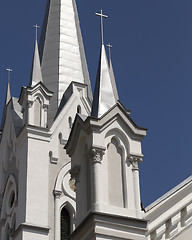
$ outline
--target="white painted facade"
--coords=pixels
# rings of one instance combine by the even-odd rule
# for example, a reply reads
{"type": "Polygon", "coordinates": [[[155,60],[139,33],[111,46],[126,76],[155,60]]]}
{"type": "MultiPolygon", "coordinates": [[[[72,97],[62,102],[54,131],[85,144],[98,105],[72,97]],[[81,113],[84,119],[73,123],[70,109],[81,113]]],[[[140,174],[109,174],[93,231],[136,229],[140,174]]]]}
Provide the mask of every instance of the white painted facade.
{"type": "Polygon", "coordinates": [[[48,0],[44,23],[40,43],[40,58],[37,43],[35,45],[34,58],[30,85],[21,89],[20,98],[11,97],[10,88],[8,84],[0,135],[0,240],[59,240],[70,239],[63,234],[69,230],[72,240],[100,240],[104,239],[157,240],[163,239],[178,240],[190,240],[192,235],[192,178],[188,179],[146,208],[144,213],[140,203],[139,165],[142,161],[142,141],[146,134],[146,129],[136,125],[130,117],[130,112],[126,110],[119,101],[111,61],[109,65],[105,52],[105,46],[101,46],[101,58],[99,62],[98,73],[93,102],[89,77],[79,23],[75,0],[48,0]],[[65,214],[62,221],[63,208],[67,210],[69,222],[65,214]]]}

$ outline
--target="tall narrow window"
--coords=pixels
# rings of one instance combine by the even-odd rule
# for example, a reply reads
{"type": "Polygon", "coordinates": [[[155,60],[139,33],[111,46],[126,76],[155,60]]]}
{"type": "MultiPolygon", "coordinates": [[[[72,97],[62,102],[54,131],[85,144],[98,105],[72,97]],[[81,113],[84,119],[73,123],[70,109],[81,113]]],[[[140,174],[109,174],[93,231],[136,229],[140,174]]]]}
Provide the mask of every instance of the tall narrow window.
{"type": "Polygon", "coordinates": [[[61,240],[70,240],[70,217],[69,213],[66,208],[63,208],[61,212],[61,240]]]}
{"type": "Polygon", "coordinates": [[[81,106],[79,104],[77,107],[77,113],[80,114],[81,114],[81,106]]]}
{"type": "Polygon", "coordinates": [[[72,122],[72,118],[70,116],[68,119],[69,125],[70,130],[71,129],[73,124],[72,122]]]}

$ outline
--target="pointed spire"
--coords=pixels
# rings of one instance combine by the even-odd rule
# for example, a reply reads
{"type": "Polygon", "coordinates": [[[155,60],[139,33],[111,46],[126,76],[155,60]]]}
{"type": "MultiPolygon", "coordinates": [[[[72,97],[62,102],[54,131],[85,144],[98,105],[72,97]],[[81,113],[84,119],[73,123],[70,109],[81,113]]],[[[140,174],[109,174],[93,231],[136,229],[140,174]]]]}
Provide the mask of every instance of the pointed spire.
{"type": "Polygon", "coordinates": [[[37,39],[35,42],[35,47],[33,61],[32,69],[31,74],[31,79],[30,86],[32,87],[36,85],[37,83],[42,82],[43,82],[42,77],[40,62],[39,53],[37,39]]]}
{"type": "Polygon", "coordinates": [[[10,67],[5,70],[8,72],[8,80],[7,89],[5,102],[5,106],[7,106],[7,105],[11,99],[10,83],[10,74],[12,71],[12,70],[10,67]]]}
{"type": "Polygon", "coordinates": [[[92,94],[91,87],[87,65],[84,50],[76,4],[75,0],[48,0],[47,5],[45,17],[40,40],[40,53],[42,72],[43,80],[46,87],[54,93],[49,109],[49,113],[50,121],[54,118],[64,93],[72,81],[82,83],[88,85],[88,96],[91,102],[92,100],[92,94]]]}
{"type": "Polygon", "coordinates": [[[8,80],[7,90],[5,103],[6,107],[7,105],[11,99],[11,94],[10,87],[10,83],[8,80]]]}
{"type": "Polygon", "coordinates": [[[98,118],[100,117],[112,107],[117,102],[118,98],[117,94],[113,94],[116,92],[116,83],[114,87],[114,80],[110,71],[107,58],[104,44],[102,44],[101,49],[100,58],[97,75],[96,83],[94,93],[93,103],[92,107],[92,111],[91,115],[98,118]]]}
{"type": "Polygon", "coordinates": [[[116,101],[119,100],[117,88],[116,84],[115,77],[112,64],[111,55],[111,50],[112,46],[110,43],[108,44],[107,45],[109,49],[109,69],[110,73],[111,81],[113,88],[113,90],[116,101]]]}
{"type": "Polygon", "coordinates": [[[7,106],[10,101],[12,100],[10,88],[10,74],[12,71],[12,69],[11,68],[7,68],[6,71],[8,71],[8,79],[7,88],[5,100],[3,111],[1,123],[0,129],[2,130],[4,126],[7,109],[7,106]]]}

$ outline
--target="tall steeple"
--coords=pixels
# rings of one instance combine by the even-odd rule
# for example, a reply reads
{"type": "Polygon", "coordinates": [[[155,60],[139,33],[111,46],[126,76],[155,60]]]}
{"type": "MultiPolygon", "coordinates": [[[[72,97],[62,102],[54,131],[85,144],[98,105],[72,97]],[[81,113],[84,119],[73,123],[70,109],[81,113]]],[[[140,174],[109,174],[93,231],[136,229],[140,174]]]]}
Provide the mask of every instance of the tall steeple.
{"type": "Polygon", "coordinates": [[[93,100],[92,111],[91,115],[98,118],[102,116],[105,113],[114,105],[115,105],[118,99],[118,95],[116,86],[115,79],[112,67],[112,63],[110,69],[109,66],[106,54],[103,38],[103,22],[102,18],[108,16],[103,15],[101,10],[101,14],[96,14],[100,16],[101,16],[101,49],[99,62],[96,81],[93,100]]]}
{"type": "Polygon", "coordinates": [[[46,87],[50,90],[54,92],[53,98],[51,100],[49,112],[50,122],[54,118],[63,95],[66,90],[71,82],[77,82],[89,85],[88,86],[88,96],[91,101],[92,99],[92,95],[90,81],[84,50],[79,21],[76,4],[75,0],[48,0],[47,5],[44,21],[43,27],[40,40],[40,53],[43,81],[46,87]]]}

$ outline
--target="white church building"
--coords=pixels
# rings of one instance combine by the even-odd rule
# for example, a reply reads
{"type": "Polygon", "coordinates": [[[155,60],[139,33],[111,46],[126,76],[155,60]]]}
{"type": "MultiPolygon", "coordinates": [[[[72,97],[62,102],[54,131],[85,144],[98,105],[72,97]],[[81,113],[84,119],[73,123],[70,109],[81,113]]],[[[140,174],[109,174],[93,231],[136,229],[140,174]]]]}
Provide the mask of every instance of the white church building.
{"type": "MultiPolygon", "coordinates": [[[[19,98],[12,97],[8,83],[0,133],[0,240],[125,240],[162,240],[166,239],[175,240],[192,240],[192,177],[187,179],[146,208],[142,206],[140,198],[139,165],[142,161],[142,141],[145,137],[147,129],[139,126],[131,119],[130,113],[119,100],[111,59],[107,58],[103,41],[103,33],[101,29],[102,37],[100,55],[95,87],[93,96],[91,87],[77,10],[75,0],[48,0],[39,46],[36,40],[30,83],[28,87],[22,87],[19,98]]],[[[106,17],[100,12],[100,18],[106,17]]]]}

